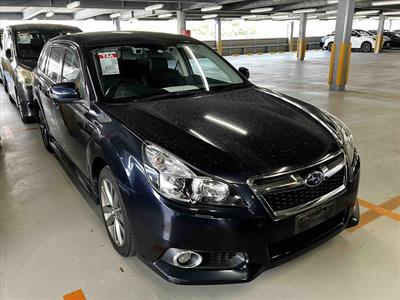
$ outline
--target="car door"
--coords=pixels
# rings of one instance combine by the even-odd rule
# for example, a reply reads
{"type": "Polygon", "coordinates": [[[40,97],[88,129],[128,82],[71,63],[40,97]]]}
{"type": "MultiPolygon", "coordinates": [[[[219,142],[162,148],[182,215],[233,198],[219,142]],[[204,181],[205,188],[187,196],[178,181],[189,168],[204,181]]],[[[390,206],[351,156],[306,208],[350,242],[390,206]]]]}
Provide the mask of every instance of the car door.
{"type": "Polygon", "coordinates": [[[50,96],[50,89],[52,85],[56,84],[59,80],[60,75],[61,71],[61,62],[64,51],[64,49],[61,45],[53,44],[45,49],[47,55],[47,59],[44,59],[39,66],[39,70],[41,74],[38,79],[38,92],[41,102],[43,110],[49,129],[50,134],[54,137],[58,136],[57,131],[57,125],[55,121],[53,109],[54,106],[53,101],[50,96]]]}
{"type": "Polygon", "coordinates": [[[352,48],[360,48],[361,46],[362,40],[361,36],[358,32],[354,31],[352,31],[351,41],[352,45],[352,48]]]}
{"type": "Polygon", "coordinates": [[[81,64],[78,51],[73,45],[66,45],[62,62],[61,74],[59,82],[74,82],[80,96],[80,100],[69,103],[64,103],[60,104],[53,101],[53,112],[57,130],[54,137],[67,156],[84,175],[88,177],[88,172],[86,156],[86,146],[89,138],[85,130],[85,116],[88,112],[90,102],[81,64]]]}

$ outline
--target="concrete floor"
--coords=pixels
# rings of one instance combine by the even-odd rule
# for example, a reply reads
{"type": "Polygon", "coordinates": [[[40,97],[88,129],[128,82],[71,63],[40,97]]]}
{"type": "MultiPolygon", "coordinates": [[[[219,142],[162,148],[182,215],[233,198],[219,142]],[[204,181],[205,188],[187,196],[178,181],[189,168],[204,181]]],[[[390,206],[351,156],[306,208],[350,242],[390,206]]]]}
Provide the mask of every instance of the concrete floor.
{"type": "MultiPolygon", "coordinates": [[[[400,299],[400,223],[386,216],[381,216],[372,222],[353,232],[346,231],[318,248],[288,263],[264,273],[251,283],[236,285],[212,286],[176,286],[161,279],[136,258],[122,258],[112,248],[96,208],[87,196],[67,174],[57,159],[43,148],[37,124],[23,125],[18,117],[16,108],[8,100],[4,90],[0,87],[0,132],[2,138],[0,152],[0,300],[29,299],[60,299],[66,294],[81,288],[87,299],[315,299],[400,299]]],[[[353,132],[362,160],[362,176],[359,197],[377,205],[400,195],[400,103],[399,88],[400,52],[387,52],[380,55],[353,53],[347,92],[328,92],[327,85],[329,54],[321,51],[307,52],[306,62],[297,63],[293,54],[271,54],[227,58],[236,66],[245,66],[250,69],[252,82],[305,100],[331,112],[347,122],[353,132]]],[[[399,206],[393,212],[400,213],[399,206]]]]}

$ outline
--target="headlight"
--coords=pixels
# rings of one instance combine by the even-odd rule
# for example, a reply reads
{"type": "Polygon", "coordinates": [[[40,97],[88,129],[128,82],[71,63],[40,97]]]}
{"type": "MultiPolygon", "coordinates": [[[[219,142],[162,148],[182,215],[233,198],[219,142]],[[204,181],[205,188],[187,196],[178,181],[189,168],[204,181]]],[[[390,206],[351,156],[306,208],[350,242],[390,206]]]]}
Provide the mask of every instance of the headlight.
{"type": "Polygon", "coordinates": [[[336,130],[335,131],[337,135],[339,140],[345,151],[350,165],[353,161],[355,148],[354,150],[354,143],[352,134],[350,130],[345,123],[344,123],[336,117],[333,115],[325,111],[325,114],[333,121],[336,126],[336,130]]]}
{"type": "Polygon", "coordinates": [[[31,71],[24,68],[20,66],[18,66],[16,70],[17,70],[18,81],[28,86],[31,86],[33,82],[33,74],[31,71]]]}
{"type": "Polygon", "coordinates": [[[168,199],[186,203],[227,206],[243,206],[243,203],[238,195],[233,194],[228,184],[212,178],[197,175],[174,155],[155,145],[144,145],[143,156],[145,171],[148,179],[154,188],[162,195],[168,199]]]}

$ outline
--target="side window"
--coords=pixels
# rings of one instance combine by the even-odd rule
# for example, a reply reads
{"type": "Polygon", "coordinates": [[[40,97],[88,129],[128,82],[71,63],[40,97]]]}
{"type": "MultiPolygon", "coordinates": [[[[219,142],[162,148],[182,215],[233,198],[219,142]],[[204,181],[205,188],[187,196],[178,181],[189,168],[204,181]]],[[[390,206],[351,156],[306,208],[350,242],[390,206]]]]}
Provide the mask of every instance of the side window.
{"type": "Polygon", "coordinates": [[[76,53],[69,49],[67,49],[65,53],[63,66],[62,71],[61,82],[74,82],[79,92],[81,99],[87,99],[86,94],[85,87],[82,76],[82,72],[80,66],[79,59],[76,53]]]}
{"type": "Polygon", "coordinates": [[[60,74],[61,70],[61,58],[63,50],[63,48],[59,47],[52,47],[50,53],[50,55],[48,59],[48,64],[46,74],[53,80],[57,82],[59,74],[60,74]]]}
{"type": "Polygon", "coordinates": [[[45,68],[47,60],[48,52],[49,47],[45,47],[42,52],[39,59],[38,64],[38,69],[43,72],[45,72],[45,68]]]}

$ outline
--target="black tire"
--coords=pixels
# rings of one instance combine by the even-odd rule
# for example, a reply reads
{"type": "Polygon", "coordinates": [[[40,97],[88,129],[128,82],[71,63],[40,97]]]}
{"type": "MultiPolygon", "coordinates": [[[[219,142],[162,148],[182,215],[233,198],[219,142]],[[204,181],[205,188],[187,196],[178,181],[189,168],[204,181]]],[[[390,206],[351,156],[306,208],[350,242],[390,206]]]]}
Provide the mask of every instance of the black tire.
{"type": "Polygon", "coordinates": [[[50,135],[48,128],[48,126],[43,112],[41,108],[39,106],[38,108],[39,123],[42,139],[43,143],[45,147],[48,152],[53,153],[54,151],[50,143],[51,138],[50,135]]]}
{"type": "MultiPolygon", "coordinates": [[[[133,231],[132,227],[129,222],[129,220],[125,206],[121,196],[121,194],[114,176],[109,166],[105,166],[100,173],[98,181],[98,192],[103,219],[107,233],[112,244],[115,249],[121,256],[128,257],[136,254],[135,249],[133,231]],[[111,193],[119,200],[108,201],[107,193],[104,188],[109,184],[110,184],[115,193],[111,193]],[[123,241],[118,244],[117,223],[124,228],[123,241]],[[114,235],[111,232],[114,225],[114,235]],[[109,203],[114,202],[114,205],[109,203]],[[106,214],[108,214],[106,221],[106,214]]],[[[120,235],[122,238],[122,231],[120,231],[120,235]]]]}
{"type": "Polygon", "coordinates": [[[365,53],[367,53],[371,51],[372,50],[372,46],[370,42],[366,42],[362,43],[361,47],[361,51],[365,53]]]}
{"type": "Polygon", "coordinates": [[[333,51],[332,50],[333,44],[332,42],[330,43],[329,43],[327,47],[329,52],[333,51]]]}

